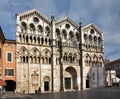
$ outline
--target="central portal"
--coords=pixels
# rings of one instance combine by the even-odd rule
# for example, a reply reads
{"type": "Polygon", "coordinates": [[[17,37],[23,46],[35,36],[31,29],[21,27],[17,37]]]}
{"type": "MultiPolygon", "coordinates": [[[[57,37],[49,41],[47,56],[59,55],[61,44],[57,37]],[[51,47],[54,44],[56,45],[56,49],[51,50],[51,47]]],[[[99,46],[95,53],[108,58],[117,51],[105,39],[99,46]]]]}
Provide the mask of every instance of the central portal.
{"type": "Polygon", "coordinates": [[[64,84],[65,90],[76,90],[77,88],[77,73],[75,69],[76,68],[74,68],[70,66],[71,67],[67,67],[65,70],[64,75],[64,84]]]}
{"type": "Polygon", "coordinates": [[[71,78],[65,78],[65,88],[67,89],[71,89],[71,78]]]}

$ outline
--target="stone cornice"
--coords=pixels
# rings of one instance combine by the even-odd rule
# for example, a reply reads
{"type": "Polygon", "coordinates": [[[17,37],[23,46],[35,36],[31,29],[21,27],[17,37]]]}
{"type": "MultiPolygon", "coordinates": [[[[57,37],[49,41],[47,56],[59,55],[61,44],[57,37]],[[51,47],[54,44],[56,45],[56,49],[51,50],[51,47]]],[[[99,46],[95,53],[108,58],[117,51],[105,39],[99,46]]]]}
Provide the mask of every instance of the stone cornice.
{"type": "Polygon", "coordinates": [[[47,23],[50,24],[50,20],[45,16],[38,11],[39,10],[34,9],[32,10],[31,10],[21,13],[17,14],[17,16],[20,16],[20,20],[22,20],[30,17],[31,16],[35,15],[43,20],[47,23]]]}

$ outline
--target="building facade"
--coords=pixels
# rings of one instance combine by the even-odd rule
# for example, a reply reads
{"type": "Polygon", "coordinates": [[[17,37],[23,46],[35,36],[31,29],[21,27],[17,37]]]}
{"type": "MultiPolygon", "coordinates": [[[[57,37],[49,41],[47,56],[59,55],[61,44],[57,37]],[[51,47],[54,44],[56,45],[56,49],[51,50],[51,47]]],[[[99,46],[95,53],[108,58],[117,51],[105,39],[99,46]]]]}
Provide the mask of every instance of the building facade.
{"type": "Polygon", "coordinates": [[[1,79],[6,82],[6,84],[5,89],[7,90],[11,90],[13,91],[16,87],[16,58],[15,60],[16,54],[16,44],[15,40],[11,40],[5,39],[4,35],[0,26],[0,79],[1,79]]]}
{"type": "Polygon", "coordinates": [[[104,86],[104,76],[103,55],[103,34],[97,29],[95,25],[91,23],[86,26],[81,26],[81,29],[79,25],[78,25],[68,17],[65,17],[59,20],[55,19],[54,15],[51,16],[51,20],[47,18],[37,10],[35,9],[22,13],[20,13],[16,15],[16,90],[19,92],[33,93],[36,89],[40,88],[42,93],[43,92],[55,92],[73,90],[78,90],[97,87],[104,86]]]}
{"type": "Polygon", "coordinates": [[[105,64],[106,76],[106,86],[120,86],[120,59],[115,59],[117,60],[109,61],[109,62],[105,64]]]}

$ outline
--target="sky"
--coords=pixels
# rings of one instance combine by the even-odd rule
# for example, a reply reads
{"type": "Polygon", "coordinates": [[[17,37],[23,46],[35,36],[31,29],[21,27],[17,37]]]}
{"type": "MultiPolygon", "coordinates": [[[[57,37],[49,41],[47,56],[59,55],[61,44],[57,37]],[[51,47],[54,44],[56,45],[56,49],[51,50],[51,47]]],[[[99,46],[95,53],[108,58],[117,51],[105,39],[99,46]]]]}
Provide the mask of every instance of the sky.
{"type": "Polygon", "coordinates": [[[103,32],[104,40],[104,56],[106,59],[113,60],[120,58],[120,5],[120,0],[0,0],[0,26],[1,26],[6,39],[8,39],[15,40],[16,38],[15,31],[16,33],[16,14],[19,13],[29,10],[33,9],[37,9],[38,10],[48,18],[50,19],[50,18],[53,12],[55,15],[56,19],[59,19],[63,17],[68,16],[75,22],[78,24],[82,18],[83,24],[84,26],[92,22],[94,24],[95,24],[98,29],[103,32]]]}

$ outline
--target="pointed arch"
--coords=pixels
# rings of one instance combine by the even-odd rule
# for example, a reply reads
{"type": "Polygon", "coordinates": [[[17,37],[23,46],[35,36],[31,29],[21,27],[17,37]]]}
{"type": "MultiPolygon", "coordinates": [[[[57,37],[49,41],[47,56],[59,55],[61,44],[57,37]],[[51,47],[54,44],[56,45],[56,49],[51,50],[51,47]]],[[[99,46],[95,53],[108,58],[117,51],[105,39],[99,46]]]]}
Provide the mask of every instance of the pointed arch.
{"type": "Polygon", "coordinates": [[[28,54],[28,49],[24,46],[22,46],[19,50],[21,54],[28,54]]]}
{"type": "Polygon", "coordinates": [[[34,47],[30,50],[30,54],[37,56],[40,56],[40,50],[39,52],[38,48],[34,47]]]}
{"type": "Polygon", "coordinates": [[[92,57],[93,61],[97,61],[98,59],[99,58],[95,55],[97,54],[93,54],[92,57]]]}
{"type": "Polygon", "coordinates": [[[51,58],[51,53],[49,49],[45,48],[47,49],[42,50],[42,55],[45,56],[50,56],[51,58]]]}

